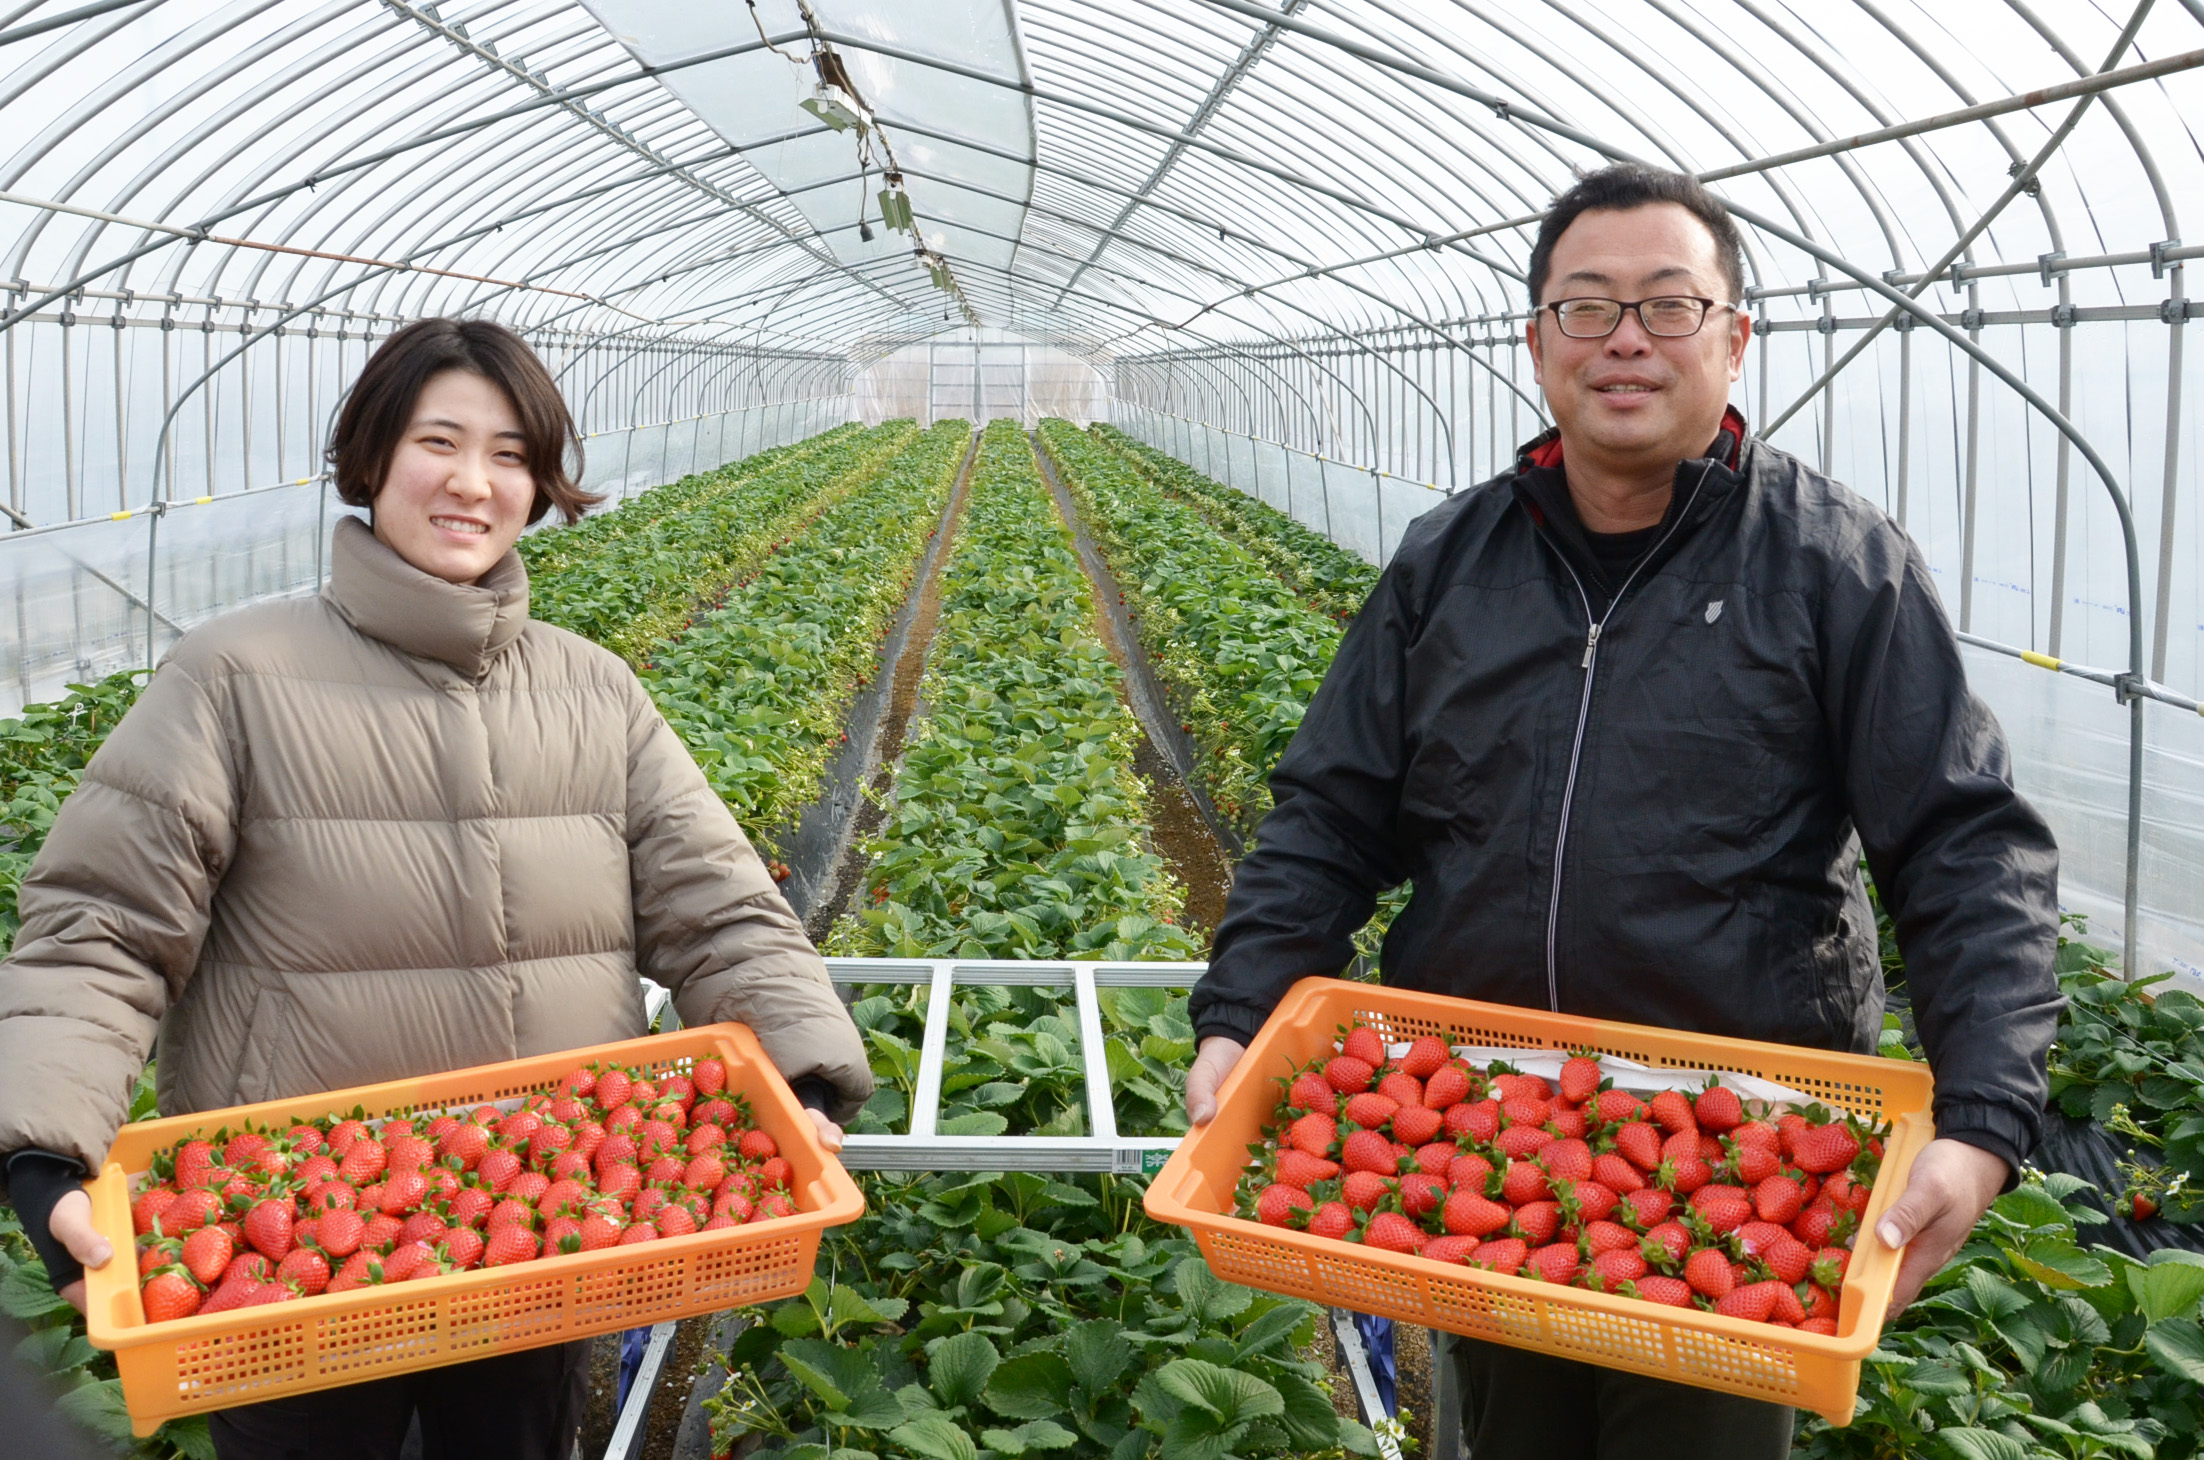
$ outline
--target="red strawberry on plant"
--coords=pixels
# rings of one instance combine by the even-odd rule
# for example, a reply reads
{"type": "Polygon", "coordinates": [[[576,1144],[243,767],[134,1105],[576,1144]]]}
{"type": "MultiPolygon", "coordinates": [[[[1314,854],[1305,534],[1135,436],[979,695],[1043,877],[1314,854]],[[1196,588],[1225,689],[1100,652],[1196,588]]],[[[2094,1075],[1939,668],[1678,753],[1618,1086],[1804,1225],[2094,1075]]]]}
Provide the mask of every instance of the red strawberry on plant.
{"type": "Polygon", "coordinates": [[[1358,1094],[1368,1090],[1375,1074],[1375,1065],[1345,1054],[1331,1059],[1324,1067],[1324,1076],[1335,1092],[1342,1095],[1358,1094]]]}
{"type": "Polygon", "coordinates": [[[1364,1235],[1364,1244],[1382,1250],[1400,1253],[1411,1253],[1417,1250],[1421,1235],[1408,1218],[1398,1213],[1382,1212],[1372,1217],[1364,1235]]]}
{"type": "Polygon", "coordinates": [[[1441,1113],[1420,1105],[1405,1105],[1396,1111],[1392,1119],[1393,1134],[1400,1141],[1414,1147],[1420,1147],[1431,1142],[1443,1128],[1443,1117],[1441,1113]]]}
{"type": "Polygon", "coordinates": [[[1559,1074],[1559,1092],[1562,1098],[1570,1103],[1580,1105],[1592,1099],[1597,1093],[1603,1078],[1602,1070],[1596,1058],[1584,1055],[1576,1055],[1564,1062],[1559,1074]]]}
{"type": "Polygon", "coordinates": [[[292,1287],[303,1296],[316,1296],[327,1288],[332,1275],[328,1260],[321,1253],[302,1247],[289,1252],[276,1267],[275,1279],[292,1287]]]}
{"type": "Polygon", "coordinates": [[[1414,1039],[1399,1063],[1402,1071],[1419,1080],[1425,1080],[1448,1063],[1452,1056],[1445,1041],[1435,1036],[1425,1035],[1414,1039]]]}
{"type": "Polygon", "coordinates": [[[1388,1056],[1386,1046],[1375,1030],[1365,1026],[1359,1026],[1349,1031],[1341,1043],[1341,1055],[1363,1062],[1374,1068],[1386,1063],[1388,1056]]]}
{"type": "Polygon", "coordinates": [[[1263,1224],[1283,1227],[1293,1225],[1295,1218],[1311,1211],[1314,1205],[1304,1189],[1273,1182],[1261,1192],[1256,1202],[1257,1220],[1263,1224]]]}
{"type": "Polygon", "coordinates": [[[1479,1247],[1479,1239],[1473,1236],[1451,1234],[1428,1240],[1422,1250],[1421,1255],[1431,1260],[1443,1263],[1454,1264],[1466,1263],[1479,1247]]]}
{"type": "Polygon", "coordinates": [[[1734,1130],[1745,1121],[1745,1112],[1740,1097],[1732,1090],[1717,1084],[1700,1093],[1693,1102],[1695,1120],[1700,1129],[1717,1135],[1734,1130]]]}
{"type": "Polygon", "coordinates": [[[1368,1172],[1386,1176],[1396,1174],[1399,1164],[1398,1157],[1391,1144],[1382,1134],[1371,1130],[1360,1130],[1350,1135],[1344,1144],[1342,1162],[1344,1169],[1350,1172],[1368,1172]]]}
{"type": "Polygon", "coordinates": [[[1427,1080],[1422,1103],[1426,1108],[1445,1111],[1466,1100],[1473,1087],[1468,1074],[1457,1065],[1447,1063],[1432,1073],[1427,1080]]]}
{"type": "Polygon", "coordinates": [[[172,1266],[157,1270],[145,1283],[141,1296],[147,1323],[157,1323],[189,1316],[201,1310],[202,1292],[186,1273],[172,1266]]]}
{"type": "Polygon", "coordinates": [[[213,1286],[224,1274],[234,1253],[233,1242],[226,1232],[217,1227],[199,1227],[184,1238],[181,1253],[182,1264],[202,1285],[213,1286]]]}
{"type": "Polygon", "coordinates": [[[1340,1174],[1338,1163],[1289,1147],[1280,1151],[1276,1166],[1276,1179],[1285,1185],[1306,1189],[1318,1182],[1334,1179],[1340,1174]]]}
{"type": "Polygon", "coordinates": [[[1509,1207],[1484,1196],[1480,1188],[1460,1188],[1445,1199],[1442,1211],[1442,1223],[1447,1233],[1482,1238],[1489,1236],[1507,1226],[1513,1216],[1509,1207]]]}
{"type": "Polygon", "coordinates": [[[290,1199],[284,1197],[261,1200],[248,1211],[241,1224],[244,1235],[253,1248],[265,1255],[270,1261],[279,1263],[292,1249],[295,1216],[290,1199]]]}
{"type": "Polygon", "coordinates": [[[1719,1300],[1732,1292],[1736,1285],[1734,1273],[1727,1255],[1717,1248],[1703,1248],[1690,1254],[1685,1263],[1683,1277],[1694,1291],[1708,1298],[1719,1300]]]}
{"type": "Polygon", "coordinates": [[[1535,1248],[1526,1256],[1521,1275],[1560,1285],[1569,1285],[1575,1281],[1581,1269],[1580,1255],[1573,1244],[1556,1243],[1535,1248]]]}
{"type": "Polygon", "coordinates": [[[1590,1261],[1586,1285],[1602,1292],[1617,1292],[1626,1284],[1636,1282],[1648,1275],[1648,1264],[1634,1246],[1598,1252],[1590,1261]]]}
{"type": "Polygon", "coordinates": [[[1514,1275],[1518,1273],[1528,1254],[1528,1245],[1519,1238],[1494,1238],[1481,1243],[1469,1259],[1470,1265],[1482,1267],[1506,1275],[1514,1275]]]}
{"type": "Polygon", "coordinates": [[[1682,1279],[1655,1273],[1649,1273],[1635,1280],[1634,1291],[1627,1294],[1659,1305],[1686,1308],[1692,1307],[1692,1288],[1682,1279]]]}
{"type": "Polygon", "coordinates": [[[1372,1172],[1356,1171],[1347,1173],[1342,1184],[1342,1200],[1356,1211],[1373,1211],[1390,1189],[1386,1179],[1372,1172]]]}

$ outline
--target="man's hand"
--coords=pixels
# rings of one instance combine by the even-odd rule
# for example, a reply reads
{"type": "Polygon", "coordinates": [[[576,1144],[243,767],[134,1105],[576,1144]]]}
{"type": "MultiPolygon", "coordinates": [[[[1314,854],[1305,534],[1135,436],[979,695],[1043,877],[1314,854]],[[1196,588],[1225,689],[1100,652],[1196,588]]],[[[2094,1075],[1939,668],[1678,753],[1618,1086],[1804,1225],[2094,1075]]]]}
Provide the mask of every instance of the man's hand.
{"type": "Polygon", "coordinates": [[[1922,1151],[1911,1170],[1906,1190],[1876,1226],[1876,1236],[1891,1248],[1906,1247],[1896,1281],[1888,1316],[1894,1317],[1915,1299],[1924,1283],[1954,1255],[2002,1188],[2010,1170],[2003,1159],[1977,1147],[1951,1139],[1935,1139],[1922,1151]]]}
{"type": "Polygon", "coordinates": [[[805,1114],[809,1116],[826,1150],[831,1153],[840,1151],[843,1146],[843,1130],[821,1111],[806,1107],[805,1114]]]}
{"type": "Polygon", "coordinates": [[[1196,1059],[1188,1074],[1185,1093],[1188,1117],[1191,1124],[1201,1125],[1213,1118],[1217,1111],[1216,1094],[1223,1081],[1245,1052],[1246,1046],[1228,1037],[1212,1035],[1200,1041],[1196,1059]]]}
{"type": "MultiPolygon", "coordinates": [[[[80,1188],[66,1193],[57,1201],[49,1217],[49,1230],[52,1236],[87,1268],[100,1268],[114,1255],[111,1245],[93,1226],[89,1195],[80,1188]]],[[[58,1290],[58,1294],[82,1312],[85,1304],[85,1282],[80,1278],[58,1290]]]]}

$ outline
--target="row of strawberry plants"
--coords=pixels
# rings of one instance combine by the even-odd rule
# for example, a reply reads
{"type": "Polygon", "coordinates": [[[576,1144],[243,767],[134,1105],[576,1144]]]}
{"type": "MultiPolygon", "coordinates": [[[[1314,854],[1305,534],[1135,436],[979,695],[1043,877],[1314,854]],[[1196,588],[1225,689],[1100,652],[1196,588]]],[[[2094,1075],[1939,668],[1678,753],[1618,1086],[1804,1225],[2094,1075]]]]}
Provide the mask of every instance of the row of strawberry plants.
{"type": "Polygon", "coordinates": [[[606,545],[635,536],[669,515],[690,510],[706,500],[788,462],[802,459],[863,429],[854,423],[847,424],[649,489],[611,509],[597,511],[575,524],[556,523],[524,537],[519,547],[531,575],[550,574],[603,551],[606,545]]]}
{"type": "Polygon", "coordinates": [[[1196,940],[1173,922],[1183,892],[1146,842],[1146,789],[1131,766],[1141,729],[1124,701],[1120,673],[1098,635],[1092,598],[1068,531],[1055,514],[1029,445],[1014,423],[1000,420],[986,428],[974,466],[966,508],[943,579],[940,618],[921,697],[927,712],[899,767],[887,819],[867,845],[869,906],[836,926],[833,952],[900,956],[1186,958],[1198,955],[1196,940]]]}
{"type": "Polygon", "coordinates": [[[1169,497],[1116,453],[1069,423],[1052,419],[1042,423],[1039,438],[1137,617],[1140,640],[1200,753],[1199,777],[1220,817],[1250,833],[1270,806],[1267,776],[1297,728],[1340,640],[1339,624],[1311,610],[1256,557],[1219,534],[1193,507],[1169,497]]]}
{"type": "Polygon", "coordinates": [[[946,420],[911,441],[879,476],[823,512],[800,537],[766,560],[758,572],[669,644],[655,648],[641,677],[659,707],[743,825],[769,847],[821,793],[851,698],[876,669],[880,642],[908,595],[911,579],[948,499],[970,437],[969,423],[946,420]]]}
{"type": "Polygon", "coordinates": [[[1105,422],[1090,426],[1091,435],[1120,454],[1161,490],[1194,506],[1217,530],[1256,556],[1316,610],[1343,621],[1358,612],[1377,582],[1378,569],[1264,502],[1218,482],[1105,422]]]}
{"type": "Polygon", "coordinates": [[[693,506],[663,515],[638,532],[603,542],[596,551],[574,558],[530,587],[533,617],[577,632],[639,664],[654,645],[680,630],[700,599],[707,601],[746,575],[800,532],[822,509],[872,477],[907,444],[917,429],[910,421],[894,421],[868,430],[840,435],[808,452],[793,453],[721,490],[702,493],[693,506]]]}

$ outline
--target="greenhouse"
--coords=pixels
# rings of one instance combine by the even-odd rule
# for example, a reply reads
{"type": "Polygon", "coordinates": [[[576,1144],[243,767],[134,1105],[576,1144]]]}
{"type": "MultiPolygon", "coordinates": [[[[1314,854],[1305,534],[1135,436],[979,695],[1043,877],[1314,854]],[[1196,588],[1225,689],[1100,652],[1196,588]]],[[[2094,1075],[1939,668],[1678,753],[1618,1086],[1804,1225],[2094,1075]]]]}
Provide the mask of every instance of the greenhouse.
{"type": "MultiPolygon", "coordinates": [[[[363,784],[406,762],[420,709],[305,696],[353,649],[314,651],[238,723],[172,750],[121,731],[195,660],[236,610],[297,623],[390,538],[348,474],[379,349],[425,320],[492,321],[523,343],[573,420],[573,521],[530,452],[536,506],[509,559],[454,592],[518,578],[525,645],[548,624],[625,708],[630,799],[565,806],[641,869],[660,810],[636,798],[643,741],[698,769],[760,890],[846,1011],[874,1089],[829,1123],[825,1068],[793,1081],[865,1196],[865,1216],[821,1234],[808,1290],[579,1329],[575,1455],[835,1460],[1502,1453],[1473,1393],[1479,1323],[1412,1322],[1400,1286],[1266,1288],[1154,1213],[1157,1172],[1189,1141],[1189,1073],[1215,1040],[1227,897],[1242,938],[1303,848],[1321,758],[1352,785],[1411,685],[1348,672],[1485,502],[1510,501],[1573,440],[1553,349],[1624,338],[1660,352],[1733,320],[1726,461],[1790,459],[1887,545],[1994,724],[1921,734],[1908,668],[1819,627],[1689,691],[1705,720],[1809,653],[1822,671],[1790,732],[1927,746],[2040,816],[2048,1082],[2029,1159],[1919,1298],[1861,1339],[1850,1424],[1772,1379],[1750,1394],[1796,1408],[1797,1455],[2190,1457],[2204,1450],[2204,362],[2183,361],[2204,212],[2204,0],[1838,0],[1083,0],[14,0],[0,12],[0,301],[6,498],[0,500],[0,944],[0,1064],[56,1022],[49,996],[8,991],[24,954],[91,936],[55,922],[61,864],[108,862],[123,928],[183,856],[188,957],[85,1020],[153,1050],[116,1121],[297,1096],[262,1005],[248,997],[218,1087],[185,1068],[191,969],[356,943],[355,978],[416,914],[466,946],[481,885],[507,889],[497,955],[448,960],[463,970],[524,964],[514,850],[425,852],[440,903],[221,911],[225,870],[319,859],[342,833],[403,863],[410,811],[258,785],[231,812],[297,824],[287,853],[231,846],[192,778],[255,760],[244,734],[335,741],[363,784]],[[1629,300],[1581,338],[1548,291],[1547,210],[1619,163],[1695,178],[1739,232],[1737,297],[1629,300]],[[161,801],[179,806],[94,856],[76,797],[161,801]],[[1296,740],[1338,654],[1333,707],[1296,740]]],[[[1399,752],[1458,737],[1372,845],[1371,897],[1300,971],[1387,984],[1443,913],[1404,805],[1433,796],[1498,836],[1502,764],[1561,808],[1531,866],[1554,1016],[1571,800],[1605,626],[1692,511],[1697,489],[1650,517],[1614,593],[1570,622],[1564,715],[1492,709],[1515,681],[1480,681],[1399,752]],[[1510,757],[1525,727],[1559,738],[1559,759],[1510,757]]],[[[1864,1043],[1828,1013],[1815,1042],[1961,1079],[1951,993],[1897,846],[1955,835],[1924,767],[1860,769],[1812,876],[1763,860],[1768,906],[1815,879],[1873,890],[1811,931],[1834,1009],[1847,946],[1882,964],[1864,1043]]],[[[86,1453],[252,1455],[219,1417],[262,1378],[223,1379],[153,1426],[11,1206],[0,1202],[0,1302],[25,1404],[86,1453]]],[[[693,913],[601,892],[572,862],[538,889],[555,963],[599,916],[624,948],[618,1028],[532,1045],[514,993],[510,1057],[546,1055],[733,1017],[640,946],[693,913]]],[[[1449,635],[1504,653],[1535,590],[1502,563],[1437,595],[1484,617],[1405,631],[1404,665],[1449,635]]],[[[421,752],[446,804],[524,796],[497,732],[421,752]]],[[[1772,581],[1696,594],[1672,632],[1791,612],[1772,581]]],[[[1692,763],[1749,791],[1785,763],[1764,727],[1692,763]]],[[[22,1151],[100,1173],[9,1123],[23,1088],[0,1070],[0,1171],[22,1151]]],[[[1968,884],[1942,935],[1986,959],[1995,897],[1968,884]]],[[[1661,833],[1749,845],[1779,813],[1744,826],[1674,806],[1661,833]]],[[[1553,1349],[1638,1374],[1683,1374],[1684,1358],[1616,1358],[1611,1334],[1553,1349]]],[[[444,991],[420,995],[412,1048],[476,1048],[453,1034],[444,991]]],[[[360,1063],[316,1092],[492,1062],[454,1056],[429,1069],[360,1063]]],[[[1405,1210],[1417,1143],[1395,1133],[1402,1171],[1352,1230],[1405,1210]]],[[[1635,758],[1653,805],[1686,768],[1657,744],[1635,758]]],[[[597,734],[584,701],[513,746],[597,734]]],[[[496,407],[536,433],[533,398],[492,372],[496,407]]],[[[1392,1080],[1412,1032],[1397,1025],[1365,1074],[1392,1080]]],[[[2027,811],[1981,843],[2025,863],[2027,811]]],[[[1612,859],[1600,897],[1655,895],[1612,859]]],[[[1717,1176],[1746,1159],[1707,1134],[1717,1176]]]]}

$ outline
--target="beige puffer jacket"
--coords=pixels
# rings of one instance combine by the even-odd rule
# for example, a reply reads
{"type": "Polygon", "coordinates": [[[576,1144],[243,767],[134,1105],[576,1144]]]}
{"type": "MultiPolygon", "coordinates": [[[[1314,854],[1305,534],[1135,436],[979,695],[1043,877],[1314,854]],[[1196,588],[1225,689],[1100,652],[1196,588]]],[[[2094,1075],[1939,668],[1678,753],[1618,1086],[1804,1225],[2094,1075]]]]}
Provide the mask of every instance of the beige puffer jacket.
{"type": "Polygon", "coordinates": [[[88,768],[20,889],[21,933],[0,974],[0,1153],[38,1146],[98,1169],[159,1027],[159,1107],[169,1115],[480,1064],[636,1036],[647,1030],[638,973],[671,989],[684,1024],[743,1020],[791,1082],[813,1073],[833,1084],[845,1119],[873,1090],[862,1042],[797,921],[731,815],[621,659],[569,632],[528,619],[526,570],[511,552],[478,585],[456,586],[419,572],[350,518],[335,531],[331,582],[320,597],[241,609],[182,639],[88,768]]]}

